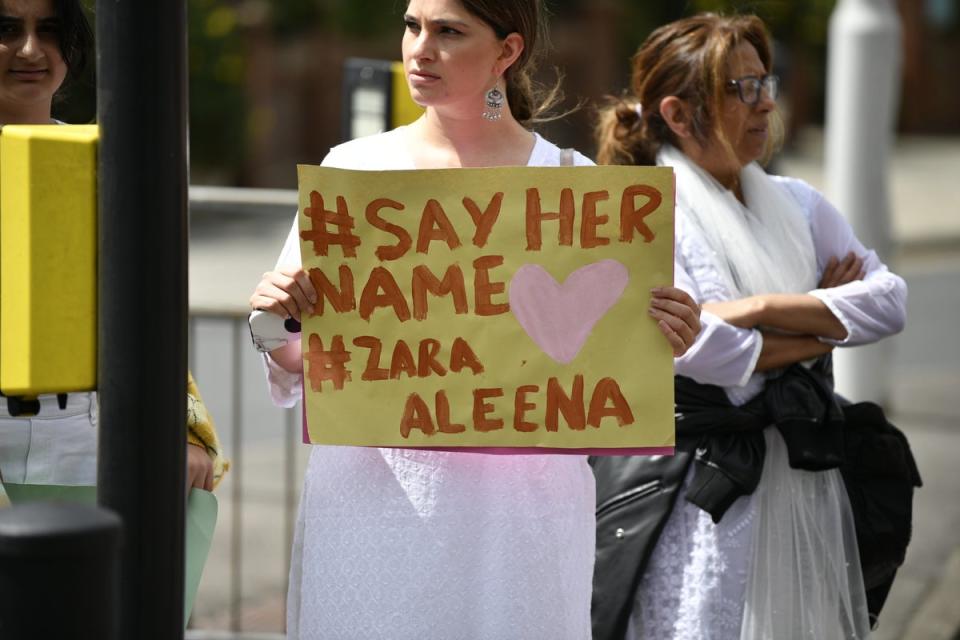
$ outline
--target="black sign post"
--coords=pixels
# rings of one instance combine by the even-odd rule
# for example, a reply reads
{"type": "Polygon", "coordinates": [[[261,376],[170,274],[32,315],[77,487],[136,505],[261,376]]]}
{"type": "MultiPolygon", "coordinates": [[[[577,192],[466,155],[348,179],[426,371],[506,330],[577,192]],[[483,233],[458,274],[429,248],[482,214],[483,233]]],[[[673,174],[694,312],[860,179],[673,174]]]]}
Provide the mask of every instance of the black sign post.
{"type": "Polygon", "coordinates": [[[100,396],[98,491],[100,504],[118,513],[124,526],[120,562],[120,638],[141,640],[183,638],[186,372],[187,362],[187,166],[186,1],[98,0],[96,13],[98,118],[100,126],[99,189],[98,389],[100,396]]]}

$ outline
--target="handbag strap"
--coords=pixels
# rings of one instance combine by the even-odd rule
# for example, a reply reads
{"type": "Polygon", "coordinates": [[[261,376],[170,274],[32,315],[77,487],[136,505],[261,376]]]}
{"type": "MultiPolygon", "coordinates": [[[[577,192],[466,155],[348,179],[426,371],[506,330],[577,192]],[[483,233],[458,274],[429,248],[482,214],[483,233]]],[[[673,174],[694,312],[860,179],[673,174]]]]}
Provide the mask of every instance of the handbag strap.
{"type": "Polygon", "coordinates": [[[574,166],[574,150],[571,148],[562,148],[560,154],[560,166],[574,166]]]}

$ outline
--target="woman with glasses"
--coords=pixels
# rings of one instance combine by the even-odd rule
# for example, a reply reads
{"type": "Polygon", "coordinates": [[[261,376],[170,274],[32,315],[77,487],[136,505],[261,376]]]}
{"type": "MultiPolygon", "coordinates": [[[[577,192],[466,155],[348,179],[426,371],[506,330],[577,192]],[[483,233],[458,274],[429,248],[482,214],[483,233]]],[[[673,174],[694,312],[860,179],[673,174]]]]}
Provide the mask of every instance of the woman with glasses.
{"type": "Polygon", "coordinates": [[[677,459],[598,459],[598,550],[594,600],[594,637],[721,640],[744,638],[863,638],[869,634],[868,610],[850,504],[838,466],[845,455],[840,433],[850,425],[833,394],[828,358],[834,348],[869,343],[901,331],[905,321],[906,285],[857,239],[837,210],[809,185],[797,179],[767,175],[759,165],[777,143],[777,79],[771,75],[772,51],[767,30],[757,17],[702,14],[660,27],[647,38],[633,59],[631,94],[603,110],[597,131],[599,164],[671,165],[676,174],[676,284],[702,304],[703,332],[689,351],[676,359],[677,459]],[[604,495],[612,508],[632,504],[634,518],[615,523],[617,536],[604,536],[604,495]],[[623,498],[649,483],[650,505],[660,504],[660,514],[623,498]],[[624,570],[623,552],[646,534],[649,545],[634,552],[636,571],[624,570]],[[634,487],[615,486],[629,467],[634,487]],[[658,475],[667,464],[673,476],[658,475]]]}

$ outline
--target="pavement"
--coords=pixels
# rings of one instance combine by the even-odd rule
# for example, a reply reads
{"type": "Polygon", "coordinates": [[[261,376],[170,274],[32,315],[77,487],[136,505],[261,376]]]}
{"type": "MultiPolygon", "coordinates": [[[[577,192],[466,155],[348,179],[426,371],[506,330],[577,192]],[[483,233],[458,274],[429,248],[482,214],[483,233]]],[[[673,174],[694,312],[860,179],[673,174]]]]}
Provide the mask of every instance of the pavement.
{"type": "MultiPolygon", "coordinates": [[[[960,314],[960,138],[901,137],[894,145],[889,163],[894,253],[885,261],[909,282],[907,330],[888,341],[887,409],[892,421],[907,434],[924,480],[924,487],[915,493],[913,539],[872,640],[960,640],[960,463],[960,344],[954,327],[960,314]]],[[[222,513],[195,609],[190,638],[281,638],[291,498],[295,501],[305,461],[306,447],[297,447],[290,461],[283,435],[286,416],[266,404],[259,362],[244,344],[242,356],[243,401],[237,405],[218,381],[229,379],[232,338],[224,338],[221,319],[195,319],[192,366],[213,414],[218,418],[226,448],[234,454],[234,467],[219,491],[222,513]],[[262,635],[234,635],[203,630],[232,628],[262,635]],[[293,495],[282,480],[284,469],[293,469],[293,495]],[[238,568],[231,544],[239,538],[242,562],[238,568]]],[[[295,207],[288,193],[289,211],[282,206],[269,216],[208,213],[194,216],[191,226],[190,301],[194,310],[244,310],[247,298],[262,272],[271,267],[290,227],[295,207]]],[[[798,144],[778,160],[778,172],[804,179],[823,190],[822,134],[808,129],[798,139],[798,144]]]]}

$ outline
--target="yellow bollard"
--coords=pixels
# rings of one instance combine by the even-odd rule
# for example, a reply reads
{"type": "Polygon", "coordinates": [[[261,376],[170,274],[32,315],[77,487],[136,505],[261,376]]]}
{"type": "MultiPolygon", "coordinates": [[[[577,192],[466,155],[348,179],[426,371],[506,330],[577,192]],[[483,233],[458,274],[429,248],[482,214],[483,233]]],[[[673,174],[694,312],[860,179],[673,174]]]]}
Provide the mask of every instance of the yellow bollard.
{"type": "Polygon", "coordinates": [[[33,396],[40,394],[92,390],[96,387],[97,279],[97,151],[98,129],[96,125],[51,125],[19,126],[9,125],[0,130],[0,392],[6,395],[33,396]]]}

